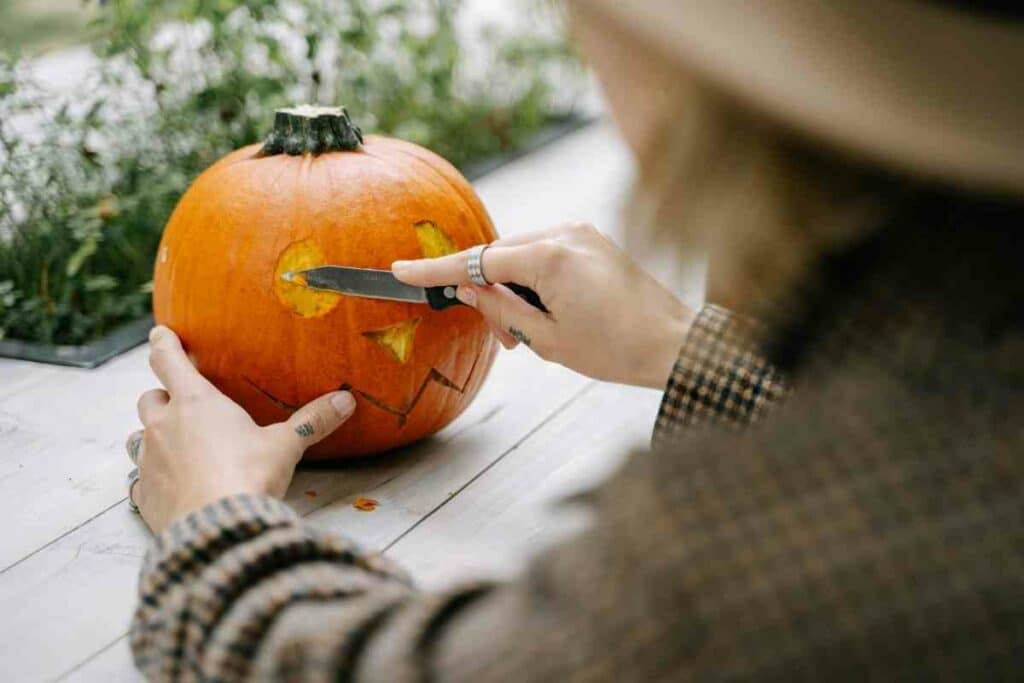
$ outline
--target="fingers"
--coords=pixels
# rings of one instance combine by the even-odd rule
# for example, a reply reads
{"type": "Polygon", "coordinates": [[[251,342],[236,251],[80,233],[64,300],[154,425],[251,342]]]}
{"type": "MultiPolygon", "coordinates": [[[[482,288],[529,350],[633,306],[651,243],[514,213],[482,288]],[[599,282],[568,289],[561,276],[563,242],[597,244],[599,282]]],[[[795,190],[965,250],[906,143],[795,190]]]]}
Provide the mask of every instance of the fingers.
{"type": "MultiPolygon", "coordinates": [[[[490,282],[514,282],[533,287],[535,283],[522,268],[523,264],[508,270],[502,270],[504,263],[492,263],[492,257],[497,253],[499,259],[510,254],[498,254],[498,250],[508,248],[540,245],[539,249],[531,250],[532,255],[550,253],[557,243],[568,243],[586,242],[596,238],[605,239],[590,223],[574,222],[539,230],[523,232],[497,240],[490,244],[482,259],[484,273],[490,282]]],[[[392,272],[403,282],[419,286],[434,286],[469,283],[466,265],[469,254],[468,250],[440,258],[398,261],[392,263],[392,272]]],[[[523,254],[527,252],[520,251],[513,253],[523,254]]]]}
{"type": "Polygon", "coordinates": [[[473,285],[460,285],[457,291],[457,296],[462,302],[479,310],[492,328],[500,331],[499,340],[508,348],[512,348],[518,343],[523,343],[532,348],[543,357],[550,357],[555,324],[551,318],[526,303],[510,290],[503,286],[481,287],[473,285]]]}
{"type": "Polygon", "coordinates": [[[203,378],[184,352],[178,336],[166,326],[157,326],[150,332],[150,365],[160,381],[171,395],[190,394],[210,388],[209,382],[203,378]]]}
{"type": "Polygon", "coordinates": [[[148,426],[165,407],[168,403],[170,399],[168,392],[162,389],[152,389],[142,394],[139,399],[137,405],[138,416],[144,426],[148,426]]]}
{"type": "Polygon", "coordinates": [[[289,420],[273,427],[283,433],[300,454],[308,447],[326,438],[352,416],[356,406],[354,398],[349,392],[343,391],[325,395],[307,404],[294,413],[289,420]]]}
{"type": "MultiPolygon", "coordinates": [[[[481,259],[481,267],[487,280],[492,283],[515,282],[535,289],[544,269],[549,263],[548,256],[559,247],[556,243],[545,240],[524,245],[504,246],[491,246],[485,250],[481,259]]],[[[468,251],[433,259],[424,259],[413,261],[398,261],[392,264],[393,273],[400,281],[419,286],[434,286],[470,283],[467,267],[468,251]]]]}

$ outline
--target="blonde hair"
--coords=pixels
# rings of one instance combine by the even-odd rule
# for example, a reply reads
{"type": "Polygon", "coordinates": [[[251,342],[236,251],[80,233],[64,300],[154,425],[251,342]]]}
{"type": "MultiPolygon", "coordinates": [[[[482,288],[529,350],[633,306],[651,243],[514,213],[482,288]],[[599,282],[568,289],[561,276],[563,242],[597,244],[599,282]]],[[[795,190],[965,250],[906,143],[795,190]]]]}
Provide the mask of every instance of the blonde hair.
{"type": "Polygon", "coordinates": [[[625,218],[630,226],[630,248],[635,251],[675,245],[681,258],[696,252],[710,254],[709,300],[755,312],[821,253],[858,239],[883,218],[899,185],[880,181],[880,172],[845,155],[820,148],[769,119],[694,81],[681,86],[674,105],[661,116],[651,149],[639,150],[639,174],[625,218]]]}

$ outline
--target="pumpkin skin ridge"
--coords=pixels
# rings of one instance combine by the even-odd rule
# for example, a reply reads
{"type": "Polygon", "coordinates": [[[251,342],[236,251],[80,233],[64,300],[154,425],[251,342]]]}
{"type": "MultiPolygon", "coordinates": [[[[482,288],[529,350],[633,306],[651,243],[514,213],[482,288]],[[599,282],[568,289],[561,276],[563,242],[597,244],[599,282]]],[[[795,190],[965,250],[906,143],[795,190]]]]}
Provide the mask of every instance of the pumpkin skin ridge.
{"type": "Polygon", "coordinates": [[[157,264],[155,308],[171,318],[159,321],[181,331],[187,349],[196,351],[197,367],[263,425],[286,418],[292,401],[300,405],[349,381],[361,392],[408,412],[406,428],[399,431],[395,415],[364,404],[342,435],[309,452],[308,460],[335,459],[388,451],[437,432],[465,410],[484,383],[497,346],[477,313],[468,309],[442,312],[425,311],[406,370],[397,369],[379,358],[387,354],[359,333],[421,315],[419,306],[392,302],[344,303],[309,324],[280,309],[272,290],[274,265],[288,245],[307,238],[322,246],[325,262],[387,268],[396,259],[416,258],[423,251],[414,226],[425,219],[440,227],[459,249],[495,238],[494,227],[477,199],[430,165],[447,163],[426,149],[427,162],[401,151],[386,138],[377,138],[358,151],[295,155],[280,159],[258,155],[258,145],[244,147],[219,160],[198,177],[182,201],[161,243],[171,251],[166,264],[157,264]]]}
{"type": "MultiPolygon", "coordinates": [[[[404,168],[425,182],[429,183],[440,190],[454,190],[459,197],[468,215],[476,222],[480,222],[478,213],[472,205],[462,197],[461,193],[443,178],[439,176],[436,172],[432,172],[428,165],[424,163],[419,163],[413,158],[405,155],[403,159],[404,168]]],[[[431,222],[445,233],[444,227],[429,219],[423,219],[417,222],[431,222]]],[[[471,244],[461,248],[462,250],[476,245],[471,244]]],[[[486,236],[481,243],[477,240],[476,244],[486,243],[486,236]]]]}
{"type": "MultiPolygon", "coordinates": [[[[211,184],[217,185],[219,176],[236,171],[241,164],[258,160],[257,154],[259,146],[254,144],[243,147],[226,155],[198,175],[192,182],[189,188],[211,184]]],[[[186,230],[178,240],[180,242],[200,241],[204,232],[210,229],[206,222],[196,220],[188,222],[186,230]]],[[[175,269],[172,275],[172,281],[169,287],[173,288],[173,278],[185,276],[189,280],[198,264],[194,263],[195,259],[189,259],[182,263],[176,260],[175,269]]],[[[184,207],[189,214],[198,217],[205,215],[206,205],[184,207]]],[[[180,200],[168,221],[168,225],[175,221],[178,208],[184,206],[184,202],[180,200]]],[[[158,253],[165,248],[165,239],[162,235],[158,253]]],[[[187,351],[189,347],[187,338],[182,338],[183,345],[187,351]]],[[[186,319],[186,327],[191,327],[190,320],[186,319]]],[[[156,300],[154,296],[154,315],[156,312],[156,300]]]]}
{"type": "Polygon", "coordinates": [[[394,151],[406,158],[410,162],[407,167],[422,168],[421,175],[428,175],[439,179],[441,185],[446,186],[460,196],[470,212],[478,222],[488,224],[494,230],[493,221],[468,182],[462,179],[464,186],[460,186],[449,176],[449,172],[458,173],[457,169],[442,158],[427,150],[432,158],[427,158],[411,152],[407,148],[408,144],[403,141],[388,140],[388,146],[394,151]],[[441,162],[438,166],[433,165],[434,160],[441,162]]]}

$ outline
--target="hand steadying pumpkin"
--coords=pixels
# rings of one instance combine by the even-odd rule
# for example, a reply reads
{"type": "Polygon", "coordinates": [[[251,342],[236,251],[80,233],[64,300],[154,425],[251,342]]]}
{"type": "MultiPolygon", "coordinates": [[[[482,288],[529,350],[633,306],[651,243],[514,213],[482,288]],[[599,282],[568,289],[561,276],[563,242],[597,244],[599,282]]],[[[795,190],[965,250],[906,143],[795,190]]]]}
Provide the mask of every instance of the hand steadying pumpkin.
{"type": "Polygon", "coordinates": [[[434,259],[394,262],[393,273],[402,281],[422,287],[459,283],[457,298],[479,310],[507,349],[524,342],[544,359],[554,361],[596,379],[663,389],[693,318],[693,312],[630,259],[612,241],[589,224],[578,223],[496,240],[484,253],[481,266],[489,282],[513,282],[530,287],[538,293],[551,314],[535,310],[502,285],[483,287],[468,283],[465,252],[434,259]]]}
{"type": "Polygon", "coordinates": [[[150,390],[139,397],[138,414],[144,427],[138,458],[140,478],[131,495],[148,525],[157,534],[174,520],[225,496],[242,493],[283,496],[305,449],[333,432],[352,415],[356,404],[349,392],[335,392],[318,398],[297,411],[288,421],[265,427],[258,427],[244,410],[221,393],[198,372],[187,357],[177,336],[167,327],[155,327],[151,334],[150,365],[165,388],[150,390]]]}

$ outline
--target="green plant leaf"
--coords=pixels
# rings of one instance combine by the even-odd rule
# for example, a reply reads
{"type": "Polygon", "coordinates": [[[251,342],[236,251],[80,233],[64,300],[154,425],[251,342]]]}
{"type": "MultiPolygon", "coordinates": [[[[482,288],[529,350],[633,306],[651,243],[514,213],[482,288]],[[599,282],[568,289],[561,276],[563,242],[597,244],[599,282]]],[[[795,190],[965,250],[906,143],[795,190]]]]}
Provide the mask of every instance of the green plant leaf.
{"type": "Polygon", "coordinates": [[[73,253],[66,264],[65,273],[69,278],[74,278],[79,272],[86,261],[96,252],[98,245],[98,239],[94,236],[90,236],[83,241],[73,253]]]}

